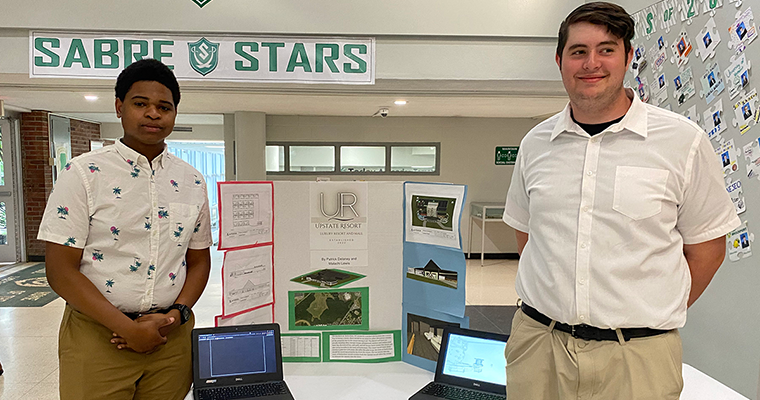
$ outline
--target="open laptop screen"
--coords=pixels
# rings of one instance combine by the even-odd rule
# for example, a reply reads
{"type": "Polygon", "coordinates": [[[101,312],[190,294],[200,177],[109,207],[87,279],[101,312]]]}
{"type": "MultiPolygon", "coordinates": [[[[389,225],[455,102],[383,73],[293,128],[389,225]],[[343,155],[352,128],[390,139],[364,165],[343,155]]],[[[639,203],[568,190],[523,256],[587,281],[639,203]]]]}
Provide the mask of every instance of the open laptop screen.
{"type": "Polygon", "coordinates": [[[260,331],[250,331],[202,334],[198,335],[198,363],[200,379],[220,378],[221,377],[277,373],[276,339],[274,330],[262,330],[260,331]]]}
{"type": "Polygon", "coordinates": [[[506,363],[504,355],[506,341],[480,337],[476,337],[450,332],[448,339],[442,372],[443,375],[474,381],[486,382],[501,385],[506,385],[506,375],[505,371],[506,363]]]}

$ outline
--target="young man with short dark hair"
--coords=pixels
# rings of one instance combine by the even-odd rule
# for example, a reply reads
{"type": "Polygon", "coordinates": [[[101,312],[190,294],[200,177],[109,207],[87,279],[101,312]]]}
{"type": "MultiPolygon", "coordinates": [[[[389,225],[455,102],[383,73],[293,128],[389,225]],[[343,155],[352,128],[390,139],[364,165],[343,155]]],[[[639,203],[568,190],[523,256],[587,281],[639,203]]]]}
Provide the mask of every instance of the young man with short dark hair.
{"type": "Polygon", "coordinates": [[[115,107],[125,134],[116,144],[73,158],[59,176],[46,208],[38,238],[46,241],[46,269],[50,285],[67,303],[59,333],[60,399],[184,399],[192,382],[191,335],[194,319],[190,310],[205,289],[210,269],[209,247],[212,243],[206,186],[202,175],[188,164],[167,152],[164,140],[172,131],[180,98],[179,86],[171,70],[159,61],[148,59],[135,62],[122,71],[117,80],[115,107]]]}
{"type": "Polygon", "coordinates": [[[687,308],[702,294],[726,255],[724,235],[741,224],[724,186],[720,165],[704,131],[685,117],[642,102],[622,84],[633,55],[630,44],[635,24],[624,8],[608,3],[587,3],[574,10],[560,26],[556,60],[570,101],[565,110],[534,127],[522,141],[507,197],[504,221],[516,230],[520,260],[515,288],[523,303],[513,319],[511,335],[505,351],[507,366],[507,393],[510,400],[624,400],[643,399],[678,400],[682,388],[682,350],[678,328],[685,325],[687,308]]]}

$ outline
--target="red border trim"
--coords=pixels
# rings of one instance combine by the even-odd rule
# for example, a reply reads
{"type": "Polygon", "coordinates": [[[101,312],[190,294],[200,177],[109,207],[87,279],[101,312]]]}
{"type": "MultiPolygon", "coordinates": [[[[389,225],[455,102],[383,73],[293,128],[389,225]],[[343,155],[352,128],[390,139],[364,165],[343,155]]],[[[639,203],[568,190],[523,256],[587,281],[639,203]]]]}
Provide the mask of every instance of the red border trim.
{"type": "MultiPolygon", "coordinates": [[[[272,277],[271,282],[272,298],[271,302],[260,305],[247,309],[236,312],[232,314],[226,314],[225,305],[225,273],[224,273],[227,255],[229,252],[234,250],[225,251],[221,272],[222,274],[222,318],[229,318],[243,314],[247,312],[253,311],[263,307],[270,306],[274,307],[275,302],[274,259],[274,247],[273,244],[267,245],[255,246],[258,247],[264,247],[271,246],[272,268],[272,277]]],[[[249,247],[244,249],[250,249],[249,247]]],[[[244,250],[243,248],[238,250],[244,250]]]]}

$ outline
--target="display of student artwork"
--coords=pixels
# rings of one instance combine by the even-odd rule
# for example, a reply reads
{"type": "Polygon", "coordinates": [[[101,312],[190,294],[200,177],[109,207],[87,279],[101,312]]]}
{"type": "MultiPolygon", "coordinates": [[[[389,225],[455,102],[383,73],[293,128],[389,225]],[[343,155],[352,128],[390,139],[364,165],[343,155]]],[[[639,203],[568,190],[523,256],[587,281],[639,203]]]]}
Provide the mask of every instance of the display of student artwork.
{"type": "Polygon", "coordinates": [[[650,94],[651,92],[651,97],[658,106],[668,100],[668,81],[664,74],[658,74],[650,86],[651,87],[650,94]]]}
{"type": "Polygon", "coordinates": [[[700,97],[703,97],[708,105],[711,103],[724,91],[725,87],[722,77],[720,68],[717,62],[706,66],[706,70],[700,79],[703,90],[700,93],[700,97]]]}
{"type": "Polygon", "coordinates": [[[746,163],[747,177],[751,179],[755,178],[760,179],[760,138],[758,138],[749,143],[743,147],[743,151],[746,163]]]}
{"type": "Polygon", "coordinates": [[[288,291],[288,301],[289,330],[369,330],[369,314],[368,310],[369,296],[369,287],[334,290],[288,291]]]}
{"type": "Polygon", "coordinates": [[[760,100],[755,89],[741,97],[738,101],[734,102],[733,107],[735,117],[733,121],[733,125],[738,127],[739,130],[742,135],[751,129],[757,123],[760,118],[760,114],[758,111],[758,101],[760,100]]]}
{"type": "Polygon", "coordinates": [[[236,181],[232,182],[218,182],[219,223],[219,250],[244,248],[260,244],[272,243],[273,239],[273,182],[251,182],[236,181]]]}
{"type": "Polygon", "coordinates": [[[697,53],[703,63],[708,58],[714,57],[718,45],[721,41],[721,39],[714,19],[710,18],[704,28],[697,36],[697,53]]]}
{"type": "Polygon", "coordinates": [[[337,269],[321,269],[291,279],[291,281],[319,288],[337,288],[365,277],[364,275],[337,269]]]}
{"type": "Polygon", "coordinates": [[[270,245],[243,249],[226,251],[222,267],[223,311],[225,317],[233,316],[274,302],[273,286],[274,282],[273,257],[273,247],[270,245]]]}
{"type": "Polygon", "coordinates": [[[636,76],[634,79],[635,83],[634,87],[636,88],[636,92],[639,98],[642,102],[648,102],[650,97],[650,90],[647,78],[642,76],[636,76]]]}
{"type": "Polygon", "coordinates": [[[635,45],[633,59],[630,65],[630,69],[632,73],[635,77],[639,76],[640,74],[646,67],[648,65],[646,55],[646,48],[642,45],[635,45]]]}
{"type": "Polygon", "coordinates": [[[736,17],[736,21],[728,28],[730,39],[728,46],[738,53],[743,52],[748,45],[754,41],[757,36],[757,32],[754,22],[754,17],[751,8],[748,7],[746,10],[737,12],[736,17]]]}
{"type": "Polygon", "coordinates": [[[406,362],[432,372],[435,371],[436,363],[440,349],[443,331],[447,327],[456,327],[469,328],[469,318],[453,316],[449,314],[424,309],[408,305],[404,309],[402,331],[404,338],[403,344],[402,359],[406,362]]]}
{"type": "Polygon", "coordinates": [[[366,266],[368,261],[368,255],[367,251],[368,213],[367,203],[368,199],[366,182],[311,182],[310,186],[309,203],[310,217],[309,224],[311,259],[313,268],[366,266]]]}
{"type": "Polygon", "coordinates": [[[692,46],[687,33],[682,29],[681,32],[674,43],[671,44],[671,47],[674,57],[671,58],[671,62],[675,63],[679,68],[685,65],[688,61],[688,57],[692,50],[692,46]]]}
{"type": "Polygon", "coordinates": [[[703,13],[710,13],[710,15],[714,15],[715,14],[715,10],[723,6],[723,0],[699,0],[702,2],[703,6],[703,13]]]}
{"type": "Polygon", "coordinates": [[[669,33],[671,27],[676,25],[677,23],[675,16],[676,9],[676,0],[664,0],[659,3],[660,19],[660,27],[667,33],[669,33]]]}
{"type": "Polygon", "coordinates": [[[351,332],[323,332],[322,337],[323,362],[350,362],[371,363],[395,361],[401,361],[401,347],[402,343],[400,330],[387,331],[351,332]]]}
{"type": "Polygon", "coordinates": [[[219,327],[224,326],[232,326],[256,324],[269,323],[274,322],[273,305],[268,305],[241,313],[231,317],[225,317],[222,315],[215,316],[215,326],[219,327]]]}
{"type": "Polygon", "coordinates": [[[695,122],[695,123],[699,123],[700,119],[700,116],[697,111],[696,105],[694,105],[682,114],[683,115],[687,118],[695,122]]]}
{"type": "Polygon", "coordinates": [[[656,74],[662,71],[663,66],[667,60],[667,44],[663,36],[659,36],[655,44],[653,44],[648,53],[652,62],[652,69],[656,74]]]}
{"type": "Polygon", "coordinates": [[[407,183],[405,185],[405,240],[409,242],[422,243],[461,249],[460,225],[462,208],[466,192],[466,186],[459,185],[424,183],[407,183]]]}
{"type": "Polygon", "coordinates": [[[714,107],[710,108],[703,113],[702,124],[710,139],[720,142],[722,138],[720,135],[722,132],[726,131],[727,125],[724,121],[723,103],[722,99],[715,103],[714,107]]]}
{"type": "Polygon", "coordinates": [[[749,70],[751,66],[744,53],[740,55],[737,55],[731,58],[731,64],[725,71],[724,75],[729,89],[729,94],[731,99],[735,98],[738,95],[749,85],[749,70]]]}
{"type": "Polygon", "coordinates": [[[699,8],[696,0],[680,0],[678,5],[680,13],[680,18],[681,22],[686,22],[690,23],[693,18],[699,15],[699,8]]]}
{"type": "Polygon", "coordinates": [[[737,154],[737,150],[734,145],[734,138],[729,140],[725,141],[716,149],[716,154],[720,157],[722,168],[723,166],[724,178],[734,173],[738,169],[737,160],[738,156],[737,154]]]}
{"type": "Polygon", "coordinates": [[[739,180],[730,183],[725,187],[730,196],[734,205],[737,214],[740,214],[746,211],[746,204],[744,198],[741,181],[739,180]]]}
{"type": "Polygon", "coordinates": [[[415,280],[444,287],[456,289],[458,284],[458,275],[457,271],[441,269],[431,258],[423,267],[407,267],[406,277],[415,280]]]}
{"type": "Polygon", "coordinates": [[[746,258],[752,256],[751,244],[754,240],[754,234],[750,233],[748,229],[747,222],[745,221],[740,228],[738,228],[727,235],[728,258],[732,261],[738,261],[742,258],[746,258]]]}
{"type": "Polygon", "coordinates": [[[680,106],[695,95],[696,91],[693,79],[692,71],[691,67],[687,67],[678,75],[674,78],[674,97],[677,101],[680,106]]]}

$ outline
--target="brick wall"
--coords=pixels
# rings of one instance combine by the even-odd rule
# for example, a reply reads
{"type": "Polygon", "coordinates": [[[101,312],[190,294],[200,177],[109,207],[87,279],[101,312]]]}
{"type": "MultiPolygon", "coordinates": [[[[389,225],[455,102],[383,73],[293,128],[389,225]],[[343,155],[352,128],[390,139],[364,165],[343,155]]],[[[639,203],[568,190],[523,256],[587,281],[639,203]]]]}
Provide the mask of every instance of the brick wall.
{"type": "Polygon", "coordinates": [[[90,151],[90,140],[100,140],[100,125],[94,123],[76,120],[70,120],[71,136],[72,158],[87,152],[90,151]]]}
{"type": "MultiPolygon", "coordinates": [[[[53,188],[52,177],[52,169],[49,164],[50,153],[49,118],[48,111],[34,111],[21,114],[21,126],[20,130],[22,151],[21,158],[23,168],[22,175],[23,185],[27,258],[31,261],[40,260],[45,256],[45,243],[36,239],[48,196],[53,188]]],[[[90,150],[90,140],[100,139],[100,125],[71,119],[70,123],[71,132],[72,158],[90,150]]]]}

